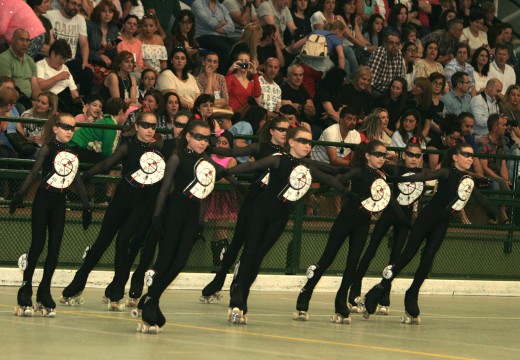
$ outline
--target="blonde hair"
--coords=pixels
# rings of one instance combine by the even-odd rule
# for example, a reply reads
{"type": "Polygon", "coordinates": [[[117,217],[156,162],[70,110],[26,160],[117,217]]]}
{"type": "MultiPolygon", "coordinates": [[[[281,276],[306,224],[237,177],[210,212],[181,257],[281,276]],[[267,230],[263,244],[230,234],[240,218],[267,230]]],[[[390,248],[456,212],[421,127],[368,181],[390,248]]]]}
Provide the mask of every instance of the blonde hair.
{"type": "MultiPolygon", "coordinates": [[[[41,92],[38,96],[38,97],[43,96],[47,97],[49,104],[49,110],[48,110],[46,115],[46,119],[49,119],[55,115],[58,111],[58,106],[59,100],[57,95],[50,91],[46,90],[41,92]]],[[[35,107],[34,107],[27,111],[31,116],[35,115],[35,107]]]]}
{"type": "Polygon", "coordinates": [[[373,76],[371,68],[367,66],[363,65],[357,68],[352,75],[352,81],[353,83],[357,83],[360,79],[363,76],[368,75],[370,79],[371,80],[373,76]]]}
{"type": "Polygon", "coordinates": [[[242,42],[248,45],[250,50],[250,54],[251,60],[257,60],[257,47],[260,41],[262,33],[262,28],[255,23],[248,23],[244,28],[242,34],[240,38],[240,42],[242,42]]]}
{"type": "Polygon", "coordinates": [[[335,21],[328,23],[325,27],[325,29],[333,32],[334,30],[338,30],[342,33],[345,29],[345,25],[342,21],[336,20],[335,21]]]}

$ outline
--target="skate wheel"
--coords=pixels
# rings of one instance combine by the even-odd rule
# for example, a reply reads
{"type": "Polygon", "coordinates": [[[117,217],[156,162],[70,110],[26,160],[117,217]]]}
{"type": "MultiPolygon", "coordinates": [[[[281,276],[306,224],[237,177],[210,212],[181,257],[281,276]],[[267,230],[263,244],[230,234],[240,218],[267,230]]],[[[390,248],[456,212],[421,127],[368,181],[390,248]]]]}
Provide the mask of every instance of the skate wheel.
{"type": "Polygon", "coordinates": [[[76,304],[83,305],[84,303],[84,299],[82,298],[80,298],[79,301],[76,302],[76,304]]]}
{"type": "Polygon", "coordinates": [[[247,316],[243,315],[240,320],[240,324],[245,325],[247,325],[248,320],[247,316]]]}
{"type": "Polygon", "coordinates": [[[105,296],[102,296],[102,303],[107,304],[111,303],[110,302],[109,298],[105,296]]]}
{"type": "Polygon", "coordinates": [[[357,305],[358,304],[361,302],[361,296],[360,298],[359,296],[355,298],[354,301],[357,305]]]}
{"type": "Polygon", "coordinates": [[[23,315],[27,317],[33,317],[34,315],[34,310],[31,306],[30,308],[27,309],[27,308],[24,310],[23,315]]]}
{"type": "Polygon", "coordinates": [[[202,303],[205,303],[206,301],[206,297],[202,295],[199,297],[199,301],[202,303]]]}
{"type": "Polygon", "coordinates": [[[216,299],[219,301],[223,299],[223,295],[219,293],[216,294],[216,299]]]}
{"type": "Polygon", "coordinates": [[[142,326],[141,322],[140,324],[139,322],[137,325],[136,331],[141,332],[142,326]]]}
{"type": "Polygon", "coordinates": [[[140,316],[141,312],[141,311],[137,309],[133,309],[131,312],[131,317],[134,318],[138,318],[140,316]]]}
{"type": "Polygon", "coordinates": [[[207,296],[207,300],[206,298],[208,304],[210,304],[214,302],[215,298],[213,296],[209,296],[208,298],[207,296]]]}
{"type": "Polygon", "coordinates": [[[54,310],[50,310],[47,315],[48,318],[54,318],[56,316],[56,312],[54,310]]]}
{"type": "Polygon", "coordinates": [[[42,317],[48,316],[47,315],[48,313],[46,309],[44,307],[43,309],[42,307],[41,312],[42,317]]]}
{"type": "Polygon", "coordinates": [[[161,329],[157,326],[151,326],[149,327],[147,332],[150,334],[159,334],[160,330],[161,329]]]}
{"type": "Polygon", "coordinates": [[[370,314],[368,312],[364,311],[363,314],[363,318],[364,318],[368,320],[370,316],[370,314]]]}

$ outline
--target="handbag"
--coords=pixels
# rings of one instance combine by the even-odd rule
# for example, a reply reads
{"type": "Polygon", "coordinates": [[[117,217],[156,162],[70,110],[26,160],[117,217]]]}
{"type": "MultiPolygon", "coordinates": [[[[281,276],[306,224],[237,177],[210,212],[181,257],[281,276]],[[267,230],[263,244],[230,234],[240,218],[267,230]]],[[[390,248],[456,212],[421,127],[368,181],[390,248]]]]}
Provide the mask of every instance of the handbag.
{"type": "Polygon", "coordinates": [[[33,143],[27,140],[23,135],[18,132],[13,133],[5,133],[7,138],[14,148],[17,153],[22,157],[32,156],[37,150],[37,146],[33,143]]]}

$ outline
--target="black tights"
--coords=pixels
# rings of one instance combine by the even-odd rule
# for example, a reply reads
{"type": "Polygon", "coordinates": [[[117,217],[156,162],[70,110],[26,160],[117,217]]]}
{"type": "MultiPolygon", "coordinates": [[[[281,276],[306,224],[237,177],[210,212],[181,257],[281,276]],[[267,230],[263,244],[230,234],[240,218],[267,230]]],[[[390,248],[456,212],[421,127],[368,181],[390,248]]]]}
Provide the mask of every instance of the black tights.
{"type": "Polygon", "coordinates": [[[24,272],[23,278],[24,282],[31,283],[38,259],[44,248],[47,232],[49,233],[48,252],[45,262],[43,275],[39,289],[46,291],[50,290],[52,277],[57,266],[60,249],[64,231],[65,215],[65,194],[51,192],[39,188],[33,202],[31,218],[32,238],[31,245],[28,254],[27,266],[24,272]]]}

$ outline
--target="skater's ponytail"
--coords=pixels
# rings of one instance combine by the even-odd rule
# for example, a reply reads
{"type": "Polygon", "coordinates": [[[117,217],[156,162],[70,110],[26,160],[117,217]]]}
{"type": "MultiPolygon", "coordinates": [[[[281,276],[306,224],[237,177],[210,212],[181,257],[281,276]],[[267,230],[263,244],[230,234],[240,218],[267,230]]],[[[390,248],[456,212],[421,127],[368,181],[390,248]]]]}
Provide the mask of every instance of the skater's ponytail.
{"type": "Polygon", "coordinates": [[[386,148],[386,145],[382,142],[378,140],[373,140],[368,143],[363,142],[358,145],[354,151],[354,155],[351,162],[351,167],[362,167],[367,165],[367,159],[365,155],[366,154],[376,150],[377,147],[382,146],[386,148]]]}
{"type": "Polygon", "coordinates": [[[272,137],[271,132],[275,127],[279,127],[280,124],[285,123],[289,123],[288,120],[280,116],[274,118],[265,125],[261,132],[259,140],[259,143],[268,143],[271,141],[272,137]]]}
{"type": "Polygon", "coordinates": [[[194,129],[198,127],[210,129],[210,125],[206,122],[202,120],[198,119],[195,119],[188,122],[186,127],[182,132],[176,146],[175,153],[179,153],[183,151],[187,148],[187,142],[186,135],[189,133],[194,131],[194,129]]]}
{"type": "Polygon", "coordinates": [[[49,143],[49,142],[55,138],[55,134],[53,130],[53,126],[58,126],[62,118],[69,117],[73,119],[75,118],[70,114],[68,113],[57,113],[59,114],[52,115],[49,119],[45,124],[43,128],[43,143],[44,145],[49,143]]]}

